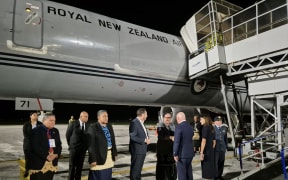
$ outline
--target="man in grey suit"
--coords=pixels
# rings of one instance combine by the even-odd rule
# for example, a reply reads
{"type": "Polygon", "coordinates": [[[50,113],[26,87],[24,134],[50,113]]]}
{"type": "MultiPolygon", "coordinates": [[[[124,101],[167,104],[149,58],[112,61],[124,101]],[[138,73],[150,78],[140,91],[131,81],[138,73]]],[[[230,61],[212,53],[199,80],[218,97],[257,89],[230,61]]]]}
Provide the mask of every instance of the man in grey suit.
{"type": "Polygon", "coordinates": [[[68,179],[71,180],[80,180],[81,178],[81,174],[85,157],[86,152],[88,148],[88,138],[87,133],[89,124],[87,123],[88,121],[88,113],[84,111],[83,110],[80,114],[79,120],[75,120],[75,121],[70,123],[68,126],[66,133],[66,137],[69,148],[70,153],[69,156],[69,175],[68,179]]]}
{"type": "Polygon", "coordinates": [[[179,112],[176,116],[177,121],[178,125],[177,125],[175,130],[174,137],[173,151],[174,159],[177,163],[177,170],[178,180],[193,180],[192,168],[192,164],[191,163],[194,155],[194,151],[192,138],[194,134],[192,126],[187,122],[186,123],[186,118],[184,113],[183,112],[179,112]]]}
{"type": "Polygon", "coordinates": [[[145,127],[144,123],[147,117],[147,112],[145,108],[139,108],[137,111],[137,117],[130,123],[129,130],[130,141],[129,144],[129,151],[131,155],[130,177],[131,180],[141,180],[141,170],[142,170],[147,151],[147,145],[150,144],[150,141],[147,130],[145,127]]]}

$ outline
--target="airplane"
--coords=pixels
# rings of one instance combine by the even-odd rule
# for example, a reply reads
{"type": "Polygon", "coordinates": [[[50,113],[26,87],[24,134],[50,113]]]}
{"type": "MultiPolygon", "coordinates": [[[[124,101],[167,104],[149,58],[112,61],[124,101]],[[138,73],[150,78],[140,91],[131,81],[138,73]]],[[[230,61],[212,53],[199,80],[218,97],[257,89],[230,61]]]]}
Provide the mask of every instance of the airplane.
{"type": "MultiPolygon", "coordinates": [[[[189,48],[183,38],[98,14],[74,7],[50,1],[32,0],[2,0],[0,9],[0,100],[14,100],[18,98],[24,98],[51,99],[54,103],[71,103],[155,106],[161,107],[159,120],[166,111],[172,112],[174,124],[177,112],[182,111],[189,115],[205,113],[205,110],[227,115],[231,111],[237,115],[250,113],[252,107],[248,93],[247,80],[242,78],[233,81],[220,71],[210,74],[210,78],[190,78],[191,72],[189,62],[192,58],[190,49],[195,50],[195,44],[191,43],[189,48]]],[[[266,97],[257,101],[265,107],[272,107],[275,102],[266,97]]],[[[262,79],[256,79],[253,85],[257,88],[262,79]]],[[[202,62],[195,62],[194,70],[202,62]]],[[[234,131],[229,123],[230,133],[234,131]]],[[[234,149],[236,142],[231,142],[234,149]]],[[[197,52],[195,58],[201,57],[197,52]]],[[[284,3],[281,10],[286,8],[284,3]]],[[[239,64],[240,70],[244,65],[239,64]]],[[[283,70],[280,75],[288,71],[283,70]]],[[[192,120],[192,116],[186,118],[192,120]]],[[[272,115],[271,111],[266,113],[272,115]]],[[[257,51],[250,51],[249,54],[257,51]]],[[[281,104],[286,105],[287,101],[281,104]]],[[[234,55],[231,50],[230,55],[234,55]]],[[[286,43],[278,43],[282,45],[286,43]]]]}
{"type": "MultiPolygon", "coordinates": [[[[251,106],[247,94],[247,87],[244,80],[231,83],[227,78],[221,85],[220,80],[196,79],[190,80],[188,76],[188,58],[189,52],[183,39],[180,37],[94,13],[74,7],[50,1],[28,0],[18,0],[12,1],[6,0],[1,2],[0,13],[0,100],[14,100],[18,98],[33,98],[50,99],[54,102],[71,103],[154,106],[161,107],[159,117],[160,121],[164,112],[169,111],[173,113],[173,123],[177,112],[184,111],[191,121],[193,115],[207,112],[206,110],[217,113],[226,114],[227,110],[223,96],[226,96],[230,106],[229,109],[237,114],[241,112],[249,112],[251,106]],[[223,85],[226,89],[223,95],[223,85]],[[239,108],[230,108],[235,106],[239,108]]],[[[273,102],[268,102],[266,106],[270,106],[273,102]]],[[[218,77],[221,72],[213,75],[218,77]]]]}

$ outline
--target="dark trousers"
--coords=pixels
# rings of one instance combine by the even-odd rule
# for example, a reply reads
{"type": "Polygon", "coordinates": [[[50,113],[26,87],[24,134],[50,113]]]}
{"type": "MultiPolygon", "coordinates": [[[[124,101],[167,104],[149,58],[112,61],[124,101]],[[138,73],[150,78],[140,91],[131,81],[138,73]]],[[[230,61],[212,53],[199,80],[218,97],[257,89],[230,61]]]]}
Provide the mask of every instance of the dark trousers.
{"type": "Polygon", "coordinates": [[[29,163],[29,159],[27,154],[23,155],[25,156],[25,173],[28,173],[29,167],[28,168],[29,163]]]}
{"type": "Polygon", "coordinates": [[[216,170],[217,170],[215,179],[217,179],[221,178],[223,173],[225,160],[225,152],[215,151],[215,164],[216,170]]]}
{"type": "Polygon", "coordinates": [[[174,164],[169,164],[165,165],[163,164],[158,164],[157,162],[156,169],[156,180],[176,180],[177,178],[177,174],[176,165],[174,164]]]}
{"type": "Polygon", "coordinates": [[[70,149],[69,160],[69,175],[68,180],[81,180],[81,174],[83,166],[83,163],[85,158],[86,150],[82,149],[78,150],[70,149]]]}
{"type": "Polygon", "coordinates": [[[42,172],[40,172],[33,174],[30,175],[30,180],[53,180],[54,172],[49,171],[43,174],[42,172]]]}
{"type": "Polygon", "coordinates": [[[89,170],[89,173],[88,180],[111,180],[112,178],[112,168],[107,168],[109,169],[97,170],[89,170]]]}
{"type": "Polygon", "coordinates": [[[25,172],[28,172],[29,168],[28,166],[29,164],[28,160],[29,162],[28,153],[29,155],[29,150],[28,146],[30,143],[29,138],[28,137],[24,137],[23,146],[24,155],[25,159],[25,172]]]}
{"type": "Polygon", "coordinates": [[[192,168],[192,164],[191,163],[193,158],[192,157],[190,158],[180,158],[177,163],[177,170],[178,180],[193,180],[192,168]]]}
{"type": "Polygon", "coordinates": [[[147,154],[131,154],[131,159],[130,176],[130,180],[141,180],[141,173],[143,166],[146,155],[147,154]]]}
{"type": "Polygon", "coordinates": [[[177,178],[177,173],[176,164],[173,157],[172,150],[169,154],[158,151],[157,154],[156,174],[156,180],[176,180],[177,178]]]}

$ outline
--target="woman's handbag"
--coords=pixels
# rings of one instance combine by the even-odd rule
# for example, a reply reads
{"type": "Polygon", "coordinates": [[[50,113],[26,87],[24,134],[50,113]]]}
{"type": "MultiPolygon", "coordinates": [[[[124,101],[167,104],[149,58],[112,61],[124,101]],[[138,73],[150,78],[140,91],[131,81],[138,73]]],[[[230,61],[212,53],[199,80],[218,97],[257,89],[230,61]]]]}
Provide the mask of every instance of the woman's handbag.
{"type": "Polygon", "coordinates": [[[197,132],[198,131],[194,131],[194,135],[192,139],[193,140],[199,140],[200,138],[199,131],[197,132]]]}

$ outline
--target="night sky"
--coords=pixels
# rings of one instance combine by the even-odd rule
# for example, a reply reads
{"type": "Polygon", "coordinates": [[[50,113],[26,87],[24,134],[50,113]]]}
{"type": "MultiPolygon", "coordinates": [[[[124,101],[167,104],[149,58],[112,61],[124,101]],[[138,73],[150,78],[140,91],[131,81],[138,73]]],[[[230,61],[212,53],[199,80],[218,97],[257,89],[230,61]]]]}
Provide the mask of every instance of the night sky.
{"type": "MultiPolygon", "coordinates": [[[[180,36],[180,29],[186,22],[196,12],[209,2],[208,0],[195,0],[191,1],[187,0],[168,1],[164,2],[160,1],[151,1],[147,0],[143,1],[134,1],[130,0],[122,1],[111,1],[107,0],[103,1],[83,0],[50,0],[73,6],[93,12],[113,18],[131,23],[149,28],[171,34],[175,35],[180,36]]],[[[241,7],[245,8],[257,2],[253,0],[228,0],[228,1],[241,7]]]]}

